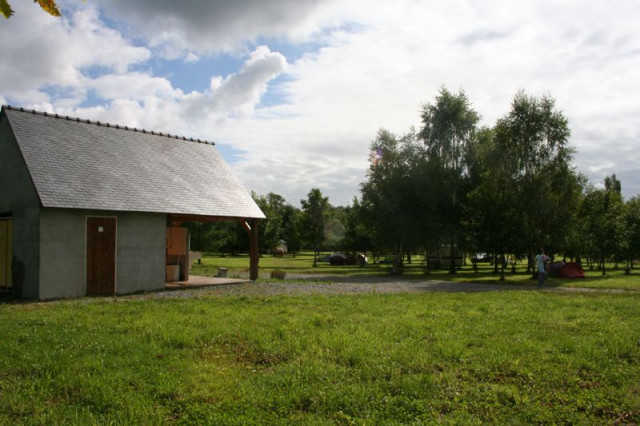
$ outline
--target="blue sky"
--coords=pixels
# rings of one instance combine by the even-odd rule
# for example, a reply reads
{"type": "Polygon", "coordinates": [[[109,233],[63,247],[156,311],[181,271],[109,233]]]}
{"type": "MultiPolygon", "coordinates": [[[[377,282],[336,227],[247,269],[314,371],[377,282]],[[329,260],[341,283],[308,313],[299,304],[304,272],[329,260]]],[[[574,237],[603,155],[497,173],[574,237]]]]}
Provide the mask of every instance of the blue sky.
{"type": "Polygon", "coordinates": [[[550,94],[568,119],[576,152],[574,165],[597,186],[607,174],[617,173],[627,198],[640,193],[640,26],[640,3],[635,0],[613,0],[609,2],[540,0],[535,2],[506,0],[465,1],[407,0],[269,0],[181,0],[58,0],[64,17],[51,18],[30,1],[12,0],[15,16],[0,22],[0,103],[215,141],[249,191],[279,193],[296,206],[312,187],[319,187],[335,206],[350,203],[365,177],[370,144],[381,127],[400,135],[419,124],[420,105],[431,102],[442,85],[453,91],[463,89],[488,126],[509,111],[511,99],[520,88],[535,96],[550,94]]]}

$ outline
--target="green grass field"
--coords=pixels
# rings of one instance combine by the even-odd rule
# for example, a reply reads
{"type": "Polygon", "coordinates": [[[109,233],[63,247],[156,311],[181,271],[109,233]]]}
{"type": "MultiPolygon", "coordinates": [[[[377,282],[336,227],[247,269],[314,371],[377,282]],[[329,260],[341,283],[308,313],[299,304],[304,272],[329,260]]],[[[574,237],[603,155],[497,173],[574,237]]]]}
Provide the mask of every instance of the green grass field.
{"type": "Polygon", "coordinates": [[[640,294],[578,294],[523,291],[475,293],[434,293],[399,295],[152,298],[88,298],[40,303],[0,304],[0,424],[446,424],[603,424],[640,423],[640,294]]]}
{"type": "MultiPolygon", "coordinates": [[[[430,424],[434,423],[473,424],[533,424],[560,423],[603,424],[640,423],[640,290],[638,271],[628,276],[612,269],[603,278],[599,271],[587,271],[587,280],[549,280],[548,285],[630,290],[620,294],[585,294],[537,292],[437,293],[397,295],[317,296],[204,296],[184,298],[155,298],[135,297],[89,298],[38,303],[0,303],[0,424],[430,424]]],[[[313,269],[311,254],[303,253],[293,258],[261,257],[262,277],[275,268],[297,274],[388,275],[389,265],[333,266],[323,262],[313,269]]],[[[453,276],[441,270],[425,275],[418,258],[405,269],[405,278],[497,283],[498,278],[485,263],[476,274],[469,265],[453,276]]],[[[207,257],[191,273],[214,276],[218,267],[229,267],[230,276],[245,274],[248,264],[247,256],[207,257]]],[[[520,269],[515,275],[507,274],[506,284],[536,284],[520,269]]]]}
{"type": "MultiPolygon", "coordinates": [[[[325,274],[348,275],[388,276],[390,272],[390,264],[368,264],[361,268],[357,266],[335,266],[325,262],[319,262],[317,268],[313,267],[313,255],[308,252],[301,252],[294,257],[290,255],[283,258],[270,255],[263,255],[260,260],[260,278],[268,278],[271,270],[278,269],[291,274],[325,274]]],[[[602,276],[601,271],[586,269],[586,279],[560,279],[552,278],[547,280],[546,285],[553,287],[579,287],[599,289],[635,290],[640,291],[640,268],[637,264],[630,275],[625,275],[623,267],[614,270],[615,265],[611,264],[607,266],[606,276],[602,276]]],[[[470,262],[463,266],[457,274],[451,275],[445,270],[431,270],[429,274],[425,274],[420,256],[414,256],[412,264],[406,264],[403,278],[443,280],[458,282],[469,282],[494,284],[499,283],[500,275],[493,272],[493,266],[488,263],[478,263],[478,273],[474,272],[470,262]]],[[[212,276],[216,275],[218,267],[224,267],[229,268],[229,276],[242,277],[248,276],[249,259],[245,254],[240,256],[205,256],[200,264],[194,264],[191,273],[198,275],[212,276]]],[[[535,286],[536,282],[530,274],[526,273],[526,265],[523,261],[517,265],[516,273],[512,274],[510,268],[506,272],[504,284],[514,284],[535,286]]]]}

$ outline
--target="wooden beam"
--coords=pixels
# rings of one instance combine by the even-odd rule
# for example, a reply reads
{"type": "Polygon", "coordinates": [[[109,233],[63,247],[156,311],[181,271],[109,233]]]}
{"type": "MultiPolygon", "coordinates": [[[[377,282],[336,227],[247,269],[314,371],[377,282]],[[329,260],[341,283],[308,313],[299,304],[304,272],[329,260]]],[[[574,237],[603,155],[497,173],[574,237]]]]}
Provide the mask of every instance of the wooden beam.
{"type": "Polygon", "coordinates": [[[245,218],[239,217],[217,216],[186,215],[180,214],[167,214],[167,223],[173,223],[178,224],[188,222],[207,222],[230,221],[242,221],[251,220],[245,218]]]}
{"type": "Polygon", "coordinates": [[[252,231],[252,228],[250,224],[245,220],[239,220],[239,221],[241,225],[245,230],[248,234],[249,233],[252,231]]]}
{"type": "Polygon", "coordinates": [[[250,228],[247,232],[249,236],[250,242],[250,279],[253,281],[257,280],[259,268],[258,269],[259,259],[259,223],[258,219],[251,219],[250,228]]]}

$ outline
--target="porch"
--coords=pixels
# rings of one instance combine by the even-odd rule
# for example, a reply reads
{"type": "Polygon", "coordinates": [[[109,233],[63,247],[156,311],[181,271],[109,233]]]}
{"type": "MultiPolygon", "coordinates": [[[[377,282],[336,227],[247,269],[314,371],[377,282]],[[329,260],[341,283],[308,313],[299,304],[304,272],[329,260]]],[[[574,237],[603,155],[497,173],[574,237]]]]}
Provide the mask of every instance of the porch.
{"type": "Polygon", "coordinates": [[[244,279],[221,277],[212,277],[189,275],[188,280],[182,281],[169,282],[165,284],[165,289],[173,289],[196,288],[207,287],[221,285],[239,284],[253,282],[249,279],[244,279]]]}

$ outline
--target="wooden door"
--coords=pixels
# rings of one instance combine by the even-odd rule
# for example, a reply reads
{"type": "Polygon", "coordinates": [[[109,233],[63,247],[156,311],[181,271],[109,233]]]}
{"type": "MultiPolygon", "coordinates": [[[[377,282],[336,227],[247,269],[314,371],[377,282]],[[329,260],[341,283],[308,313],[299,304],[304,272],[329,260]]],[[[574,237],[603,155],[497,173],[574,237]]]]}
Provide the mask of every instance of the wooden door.
{"type": "MultiPolygon", "coordinates": [[[[188,281],[189,277],[189,270],[190,266],[189,261],[189,256],[188,229],[181,227],[167,227],[166,262],[167,265],[172,265],[179,264],[180,268],[179,281],[188,281]]],[[[171,277],[167,272],[167,282],[171,277]]]]}
{"type": "Polygon", "coordinates": [[[188,229],[181,227],[168,227],[167,230],[167,255],[188,255],[187,243],[188,237],[188,229]]]}
{"type": "Polygon", "coordinates": [[[12,287],[11,271],[12,251],[13,238],[12,237],[12,219],[7,219],[5,220],[0,220],[0,287],[12,287]]]}
{"type": "Polygon", "coordinates": [[[104,217],[87,217],[86,284],[86,289],[87,295],[110,295],[115,293],[115,280],[116,266],[115,262],[116,248],[116,219],[104,217]]]}

